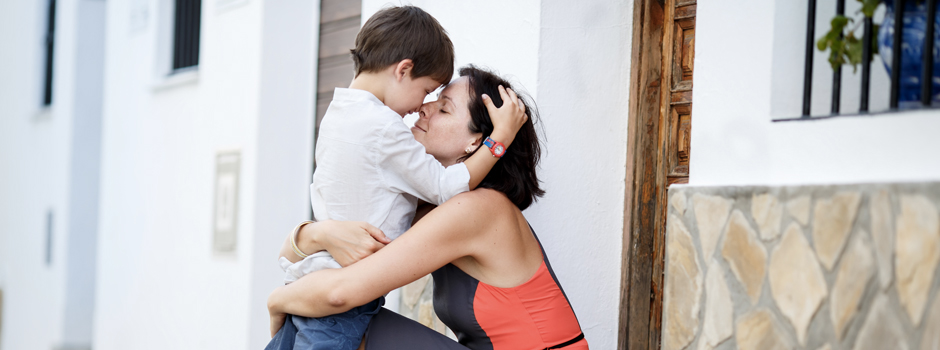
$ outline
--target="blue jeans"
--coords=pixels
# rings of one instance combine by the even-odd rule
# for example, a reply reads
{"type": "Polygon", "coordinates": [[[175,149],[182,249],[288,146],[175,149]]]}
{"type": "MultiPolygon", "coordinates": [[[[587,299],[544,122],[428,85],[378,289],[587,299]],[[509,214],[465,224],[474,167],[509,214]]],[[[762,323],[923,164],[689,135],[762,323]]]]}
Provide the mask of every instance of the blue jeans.
{"type": "Polygon", "coordinates": [[[321,349],[338,350],[354,350],[358,349],[364,334],[373,316],[380,311],[384,302],[384,296],[367,304],[352,309],[344,313],[318,318],[311,318],[292,315],[288,315],[285,323],[268,345],[264,350],[317,350],[321,349]]]}

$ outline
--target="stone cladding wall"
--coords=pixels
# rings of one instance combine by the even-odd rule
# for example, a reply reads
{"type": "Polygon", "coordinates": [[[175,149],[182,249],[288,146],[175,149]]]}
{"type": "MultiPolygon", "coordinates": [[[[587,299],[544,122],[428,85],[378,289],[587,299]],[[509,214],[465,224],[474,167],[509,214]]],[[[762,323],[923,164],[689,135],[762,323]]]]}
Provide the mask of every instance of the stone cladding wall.
{"type": "Polygon", "coordinates": [[[940,183],[912,183],[830,186],[750,187],[704,187],[674,186],[670,189],[666,230],[662,350],[693,349],[881,349],[940,350],[940,270],[940,183]]]}

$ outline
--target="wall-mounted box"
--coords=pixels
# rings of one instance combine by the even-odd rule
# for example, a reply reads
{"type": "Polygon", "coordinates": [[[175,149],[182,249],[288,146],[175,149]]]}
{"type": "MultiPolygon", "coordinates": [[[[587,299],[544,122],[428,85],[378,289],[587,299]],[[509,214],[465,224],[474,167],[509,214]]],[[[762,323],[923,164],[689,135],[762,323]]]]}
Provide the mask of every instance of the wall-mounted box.
{"type": "Polygon", "coordinates": [[[217,253],[234,253],[237,246],[237,231],[239,202],[238,197],[240,162],[240,152],[235,151],[217,153],[216,160],[215,193],[213,216],[213,251],[217,253]]]}

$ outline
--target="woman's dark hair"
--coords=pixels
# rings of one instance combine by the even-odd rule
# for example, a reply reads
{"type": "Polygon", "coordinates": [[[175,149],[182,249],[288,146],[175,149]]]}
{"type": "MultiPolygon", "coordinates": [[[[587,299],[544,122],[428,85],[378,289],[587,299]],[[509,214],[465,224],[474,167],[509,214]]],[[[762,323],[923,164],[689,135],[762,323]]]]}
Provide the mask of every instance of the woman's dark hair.
{"type": "MultiPolygon", "coordinates": [[[[540,187],[536,172],[541,152],[540,145],[535,128],[535,123],[538,118],[537,111],[534,104],[528,96],[513,89],[523,102],[528,119],[517,133],[513,141],[501,158],[478,186],[480,188],[488,188],[502,192],[522,211],[545,193],[540,187]]],[[[481,98],[482,94],[488,95],[496,107],[502,106],[503,102],[497,87],[501,85],[505,88],[513,88],[509,82],[488,71],[470,65],[459,70],[459,76],[468,78],[470,99],[468,104],[471,120],[468,126],[472,133],[481,133],[484,139],[493,133],[493,126],[488,111],[481,98]]],[[[471,155],[465,155],[460,161],[467,159],[471,155]]],[[[479,151],[482,146],[482,142],[474,152],[479,151]]]]}

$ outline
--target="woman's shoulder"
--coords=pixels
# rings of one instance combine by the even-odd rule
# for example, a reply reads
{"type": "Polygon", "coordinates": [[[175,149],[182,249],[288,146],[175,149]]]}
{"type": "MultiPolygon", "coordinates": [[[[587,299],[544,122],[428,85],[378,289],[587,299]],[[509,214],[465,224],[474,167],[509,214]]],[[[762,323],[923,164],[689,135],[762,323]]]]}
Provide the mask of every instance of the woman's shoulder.
{"type": "Polygon", "coordinates": [[[506,206],[515,207],[515,206],[504,193],[493,189],[485,188],[478,188],[473,190],[461,193],[453,197],[444,204],[449,203],[455,200],[458,202],[465,202],[469,204],[487,204],[491,206],[501,207],[506,206]]]}
{"type": "Polygon", "coordinates": [[[468,218],[473,218],[486,217],[490,218],[513,213],[519,209],[501,192],[492,189],[484,188],[478,188],[474,190],[461,193],[453,197],[447,201],[438,208],[448,212],[457,213],[468,218]]]}

